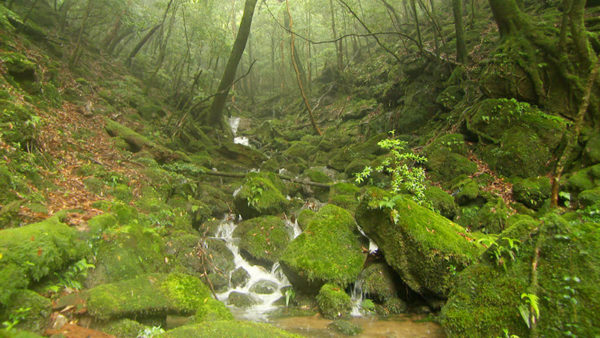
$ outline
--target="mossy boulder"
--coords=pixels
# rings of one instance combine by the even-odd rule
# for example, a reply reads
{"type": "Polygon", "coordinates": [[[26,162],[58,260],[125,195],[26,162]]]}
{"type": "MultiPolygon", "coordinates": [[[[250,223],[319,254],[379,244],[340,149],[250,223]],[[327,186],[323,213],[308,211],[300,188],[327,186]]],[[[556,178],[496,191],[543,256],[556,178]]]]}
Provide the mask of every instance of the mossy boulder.
{"type": "Polygon", "coordinates": [[[362,271],[359,277],[359,283],[361,283],[363,293],[367,295],[369,298],[381,303],[383,303],[397,296],[398,292],[396,285],[397,274],[384,262],[378,262],[369,266],[362,271]]]}
{"type": "MultiPolygon", "coordinates": [[[[302,173],[301,178],[307,179],[312,182],[320,183],[325,184],[329,184],[333,182],[332,178],[328,175],[331,170],[323,167],[312,167],[307,169],[302,173]]],[[[302,190],[305,196],[312,196],[322,201],[326,201],[329,195],[329,188],[312,186],[306,185],[302,185],[302,190]]]]}
{"type": "Polygon", "coordinates": [[[348,183],[337,183],[330,188],[329,197],[328,203],[336,205],[345,209],[353,213],[358,205],[358,199],[356,195],[361,190],[356,185],[348,183]]]}
{"type": "Polygon", "coordinates": [[[466,156],[468,155],[466,144],[463,135],[459,134],[448,134],[440,137],[424,148],[424,154],[428,160],[426,164],[432,178],[437,181],[448,182],[454,178],[463,175],[471,175],[477,170],[477,165],[469,160],[466,156]]]}
{"type": "Polygon", "coordinates": [[[580,192],[586,190],[593,189],[595,186],[595,177],[592,168],[595,168],[597,166],[587,168],[574,172],[568,176],[565,185],[567,189],[572,192],[580,192]]]}
{"type": "Polygon", "coordinates": [[[600,135],[596,134],[591,136],[589,140],[586,143],[583,153],[583,157],[587,163],[591,164],[595,164],[600,163],[600,135]]]}
{"type": "Polygon", "coordinates": [[[316,294],[323,284],[331,282],[344,287],[355,281],[362,268],[365,258],[361,251],[360,236],[357,232],[356,223],[348,211],[333,205],[326,205],[311,219],[303,233],[293,240],[288,246],[281,257],[280,262],[284,272],[296,289],[305,293],[316,294]]]}
{"type": "Polygon", "coordinates": [[[241,222],[237,227],[233,235],[240,238],[239,248],[242,255],[251,262],[270,268],[274,263],[278,261],[283,251],[287,246],[291,239],[290,232],[286,226],[286,223],[281,218],[274,216],[263,216],[241,222]]]}
{"type": "Polygon", "coordinates": [[[316,298],[321,313],[326,319],[346,318],[350,315],[353,305],[351,298],[344,290],[344,289],[334,284],[324,284],[321,288],[316,298]]]}
{"type": "Polygon", "coordinates": [[[455,199],[459,206],[463,206],[471,203],[476,201],[479,196],[480,191],[478,183],[474,180],[470,178],[466,178],[459,181],[451,187],[454,195],[455,195],[455,199]]]}
{"type": "Polygon", "coordinates": [[[397,196],[394,209],[384,208],[379,208],[379,202],[386,198],[390,198],[389,193],[377,188],[367,188],[363,193],[356,217],[358,223],[369,237],[376,243],[383,252],[386,261],[412,290],[424,296],[434,296],[440,298],[445,298],[451,289],[454,278],[454,272],[458,271],[475,262],[482,249],[470,238],[465,229],[442,216],[413,202],[409,197],[397,196]]]}
{"type": "Polygon", "coordinates": [[[137,338],[140,332],[144,330],[146,326],[136,321],[129,319],[122,319],[113,322],[109,324],[102,328],[102,331],[113,335],[117,337],[130,338],[137,338]]]}
{"type": "Polygon", "coordinates": [[[485,233],[501,233],[506,227],[508,218],[510,214],[510,211],[502,199],[498,197],[491,199],[478,210],[476,222],[467,226],[473,230],[479,230],[485,233]]]}
{"type": "Polygon", "coordinates": [[[8,144],[26,151],[29,149],[33,150],[36,145],[36,141],[39,119],[29,107],[6,100],[0,99],[0,129],[3,141],[8,144]]]}
{"type": "Polygon", "coordinates": [[[21,314],[22,316],[16,326],[16,328],[38,333],[43,333],[50,321],[50,316],[52,312],[52,302],[48,299],[31,290],[18,290],[11,297],[8,305],[0,315],[0,320],[4,321],[8,321],[11,314],[15,314],[20,310],[27,309],[21,314]]]}
{"type": "Polygon", "coordinates": [[[301,336],[293,334],[277,328],[268,324],[246,321],[221,320],[219,321],[209,321],[197,324],[183,326],[169,331],[158,337],[171,338],[207,337],[235,337],[258,338],[268,337],[281,338],[292,338],[301,336]]]}
{"type": "Polygon", "coordinates": [[[467,129],[479,138],[478,152],[491,168],[506,176],[530,177],[547,173],[551,168],[547,164],[553,161],[553,157],[562,142],[562,137],[556,135],[563,135],[567,124],[562,117],[547,114],[526,103],[507,99],[487,99],[473,106],[467,118],[467,129]]]}
{"type": "Polygon", "coordinates": [[[210,291],[198,278],[183,274],[174,273],[170,274],[152,274],[140,276],[136,278],[115,283],[105,284],[98,286],[87,291],[87,308],[90,315],[99,320],[107,320],[117,318],[143,318],[147,316],[158,316],[165,317],[169,314],[191,315],[196,313],[198,309],[206,305],[211,296],[210,291]]]}
{"type": "Polygon", "coordinates": [[[435,186],[430,186],[425,191],[425,197],[431,204],[435,210],[448,219],[452,219],[456,216],[458,212],[458,208],[455,202],[454,197],[444,191],[440,188],[435,186]]]}
{"type": "Polygon", "coordinates": [[[551,188],[550,180],[546,177],[534,177],[536,178],[518,179],[513,182],[513,195],[516,201],[519,202],[532,209],[539,209],[543,204],[546,199],[550,198],[551,188]]]}
{"type": "Polygon", "coordinates": [[[44,221],[17,228],[0,230],[0,304],[7,304],[15,291],[29,287],[31,282],[36,282],[56,271],[64,269],[71,263],[82,258],[86,252],[84,244],[79,238],[77,231],[62,223],[57,215],[44,221]]]}
{"type": "Polygon", "coordinates": [[[234,198],[234,203],[236,210],[245,220],[263,215],[275,215],[284,212],[289,203],[283,194],[281,189],[276,186],[285,187],[282,183],[278,184],[279,179],[274,174],[260,173],[249,173],[246,177],[241,189],[234,198]]]}
{"type": "Polygon", "coordinates": [[[239,267],[232,272],[231,277],[231,286],[234,288],[245,285],[249,280],[250,279],[250,275],[243,267],[239,267]]]}
{"type": "MultiPolygon", "coordinates": [[[[523,337],[527,336],[531,333],[519,312],[519,306],[528,306],[522,294],[537,294],[540,314],[536,327],[538,336],[553,336],[572,335],[586,337],[592,337],[600,334],[597,322],[600,297],[597,285],[600,281],[600,238],[597,224],[568,223],[557,215],[550,215],[541,222],[524,220],[516,223],[499,237],[520,240],[515,262],[506,253],[501,256],[502,260],[495,259],[492,253],[484,255],[484,260],[465,269],[459,276],[457,283],[441,313],[441,322],[448,336],[489,337],[502,336],[504,331],[523,337]],[[532,272],[532,264],[537,260],[536,271],[532,272]]],[[[504,241],[501,245],[507,248],[509,244],[504,241]]]]}
{"type": "Polygon", "coordinates": [[[165,243],[162,237],[151,228],[147,228],[136,222],[128,223],[129,214],[117,214],[113,216],[98,216],[91,220],[91,233],[95,240],[95,246],[97,250],[96,259],[96,269],[91,272],[86,285],[91,286],[128,279],[144,274],[156,272],[166,272],[168,265],[165,261],[165,243]],[[127,221],[124,225],[114,224],[109,228],[103,228],[110,225],[114,219],[127,221]]]}
{"type": "Polygon", "coordinates": [[[215,321],[224,320],[233,320],[234,318],[229,309],[221,302],[212,298],[209,298],[204,305],[198,309],[193,319],[197,322],[215,321]]]}
{"type": "Polygon", "coordinates": [[[258,294],[272,294],[276,292],[278,288],[278,284],[274,282],[269,280],[260,280],[250,287],[250,292],[252,292],[258,294]]]}
{"type": "Polygon", "coordinates": [[[302,209],[298,215],[297,217],[297,221],[299,226],[302,230],[305,230],[310,222],[312,220],[316,217],[317,213],[314,211],[310,209],[302,209]]]}

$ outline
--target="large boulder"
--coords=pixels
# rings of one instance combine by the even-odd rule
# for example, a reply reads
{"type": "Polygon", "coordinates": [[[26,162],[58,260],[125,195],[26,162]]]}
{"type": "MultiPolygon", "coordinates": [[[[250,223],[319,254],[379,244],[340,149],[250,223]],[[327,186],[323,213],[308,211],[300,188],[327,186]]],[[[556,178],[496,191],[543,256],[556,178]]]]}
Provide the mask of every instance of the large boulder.
{"type": "Polygon", "coordinates": [[[367,188],[363,194],[356,215],[357,222],[365,232],[381,249],[387,262],[410,288],[421,295],[446,298],[452,286],[456,271],[460,271],[475,261],[482,250],[469,235],[465,229],[442,216],[413,202],[409,197],[395,196],[395,205],[394,209],[380,207],[380,202],[391,197],[387,192],[377,188],[367,188]]]}
{"type": "Polygon", "coordinates": [[[451,180],[458,176],[465,175],[469,176],[476,172],[477,168],[476,164],[467,158],[468,153],[466,144],[463,135],[459,134],[448,134],[440,137],[435,140],[424,149],[424,153],[428,160],[426,165],[432,178],[437,181],[446,182],[451,180]]]}
{"type": "Polygon", "coordinates": [[[87,291],[87,310],[90,315],[99,320],[106,320],[118,318],[141,318],[148,316],[166,318],[167,314],[191,315],[196,313],[198,309],[206,305],[211,297],[210,289],[196,277],[183,274],[174,273],[172,274],[152,274],[140,276],[136,278],[115,283],[105,284],[98,286],[87,291]]]}
{"type": "Polygon", "coordinates": [[[233,235],[240,238],[239,248],[243,257],[252,262],[270,268],[274,263],[278,261],[283,251],[287,246],[291,239],[290,232],[286,226],[286,223],[281,218],[274,216],[263,216],[241,222],[237,227],[233,235]]]}
{"type": "Polygon", "coordinates": [[[352,310],[353,304],[350,296],[341,288],[333,284],[324,284],[316,298],[321,314],[328,319],[344,318],[349,317],[352,310]]]}
{"type": "Polygon", "coordinates": [[[467,118],[467,129],[479,139],[478,152],[491,168],[508,177],[529,177],[546,174],[552,168],[549,164],[554,160],[554,156],[560,145],[567,124],[565,120],[558,116],[547,114],[526,103],[507,99],[487,99],[475,105],[471,110],[467,118]]]}
{"type": "Polygon", "coordinates": [[[27,288],[31,282],[36,282],[56,271],[64,269],[71,263],[82,258],[85,254],[85,247],[83,241],[80,241],[76,230],[71,228],[60,221],[58,215],[41,222],[17,228],[0,230],[0,304],[6,305],[16,290],[27,288]]]}
{"type": "Polygon", "coordinates": [[[234,203],[236,210],[245,220],[263,215],[275,215],[283,212],[289,203],[281,191],[285,191],[285,187],[279,178],[275,174],[261,173],[250,173],[247,176],[241,189],[236,195],[234,199],[234,203]]]}
{"type": "Polygon", "coordinates": [[[597,324],[600,305],[600,293],[597,286],[600,281],[600,236],[598,232],[598,224],[568,223],[559,216],[551,215],[541,221],[522,219],[503,232],[497,241],[485,253],[481,262],[470,266],[461,273],[441,314],[441,322],[449,336],[482,337],[503,336],[506,329],[510,334],[525,337],[531,333],[519,309],[532,311],[527,299],[532,294],[538,297],[539,314],[535,330],[540,337],[567,336],[593,337],[600,335],[600,329],[597,324]]]}
{"type": "Polygon", "coordinates": [[[326,205],[310,220],[305,230],[288,245],[281,258],[280,262],[284,272],[295,288],[305,293],[316,294],[323,284],[329,282],[345,287],[355,281],[362,268],[365,258],[361,251],[361,242],[354,219],[348,211],[333,205],[326,205]]]}
{"type": "Polygon", "coordinates": [[[534,177],[536,178],[518,179],[514,181],[513,188],[513,195],[515,200],[530,208],[538,210],[543,204],[546,199],[550,198],[551,190],[551,185],[550,180],[546,177],[534,177]]]}

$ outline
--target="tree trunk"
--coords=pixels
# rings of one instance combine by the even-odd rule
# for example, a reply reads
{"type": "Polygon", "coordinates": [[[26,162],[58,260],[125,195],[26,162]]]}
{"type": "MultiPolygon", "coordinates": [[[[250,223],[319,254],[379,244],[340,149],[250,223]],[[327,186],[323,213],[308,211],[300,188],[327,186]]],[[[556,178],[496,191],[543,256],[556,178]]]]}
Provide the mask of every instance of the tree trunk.
{"type": "Polygon", "coordinates": [[[516,0],[489,0],[493,15],[499,30],[501,38],[504,38],[517,32],[524,28],[527,24],[520,8],[516,0]]]}
{"type": "MultiPolygon", "coordinates": [[[[291,57],[292,63],[295,71],[298,84],[301,95],[306,108],[308,112],[311,123],[318,135],[322,135],[322,133],[317,125],[314,117],[313,112],[307,97],[304,89],[300,71],[298,66],[296,62],[295,53],[296,48],[294,44],[295,40],[295,37],[293,33],[290,33],[291,39],[290,41],[291,47],[290,49],[292,54],[291,57]]],[[[288,0],[286,0],[286,6],[288,15],[289,27],[290,31],[293,32],[293,19],[292,19],[288,0]]]]}
{"type": "Polygon", "coordinates": [[[257,0],[246,0],[242,19],[237,36],[235,41],[221,81],[209,112],[205,122],[212,126],[222,128],[224,106],[236,73],[240,60],[242,56],[250,33],[254,11],[256,6],[257,0]]]}
{"type": "Polygon", "coordinates": [[[420,27],[418,15],[416,7],[415,0],[411,0],[410,3],[415,22],[415,26],[417,34],[417,38],[419,50],[422,51],[423,49],[423,42],[420,27]]]}
{"type": "Polygon", "coordinates": [[[163,25],[161,24],[157,24],[159,25],[154,26],[134,48],[128,57],[126,64],[130,67],[133,59],[137,54],[150,39],[155,32],[163,25]]]}
{"type": "MultiPolygon", "coordinates": [[[[343,56],[341,38],[340,41],[336,42],[335,44],[337,60],[337,67],[340,72],[343,68],[343,56]]],[[[333,0],[328,1],[330,4],[331,22],[333,37],[333,39],[337,39],[337,32],[335,22],[335,11],[333,3],[333,0]]]]}
{"type": "Polygon", "coordinates": [[[92,8],[93,0],[88,0],[85,11],[85,15],[81,24],[80,30],[78,34],[77,42],[69,63],[69,66],[72,67],[77,64],[79,57],[79,53],[81,46],[82,41],[84,32],[87,26],[87,22],[91,13],[92,8]]]}
{"type": "Polygon", "coordinates": [[[465,64],[467,60],[467,51],[465,41],[462,13],[463,15],[463,4],[462,0],[452,0],[453,9],[455,26],[456,35],[457,51],[457,62],[465,64]]]}

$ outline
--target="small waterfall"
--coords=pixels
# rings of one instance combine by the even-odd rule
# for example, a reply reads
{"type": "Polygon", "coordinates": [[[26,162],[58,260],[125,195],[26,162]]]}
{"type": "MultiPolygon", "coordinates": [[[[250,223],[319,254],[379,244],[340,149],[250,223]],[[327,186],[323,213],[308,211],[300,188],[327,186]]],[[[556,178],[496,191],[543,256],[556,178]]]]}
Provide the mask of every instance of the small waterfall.
{"type": "Polygon", "coordinates": [[[302,232],[301,228],[299,227],[297,219],[293,220],[295,221],[293,222],[288,219],[286,219],[286,223],[287,227],[291,230],[291,238],[294,239],[299,236],[302,232]]]}
{"type": "Polygon", "coordinates": [[[358,229],[363,236],[369,240],[369,252],[370,254],[374,254],[379,248],[375,242],[370,238],[368,237],[360,226],[357,226],[358,229]]]}
{"type": "Polygon", "coordinates": [[[240,144],[245,146],[249,146],[249,139],[246,137],[237,137],[236,135],[239,128],[239,126],[241,119],[240,117],[230,117],[229,120],[229,124],[232,132],[234,136],[234,143],[236,144],[240,144]]]}
{"type": "Polygon", "coordinates": [[[352,292],[351,297],[353,304],[353,306],[351,314],[352,317],[362,317],[361,308],[362,310],[362,304],[364,297],[363,291],[362,288],[362,282],[361,280],[357,280],[354,285],[352,292]]]}
{"type": "MultiPolygon", "coordinates": [[[[230,286],[227,291],[217,294],[218,299],[226,303],[229,296],[232,292],[240,292],[249,295],[257,301],[257,304],[245,310],[239,316],[244,319],[258,321],[263,321],[267,319],[267,313],[276,309],[277,307],[274,303],[283,296],[281,289],[291,285],[281,270],[279,263],[275,263],[270,271],[261,266],[253,265],[243,258],[240,254],[238,246],[238,239],[234,238],[233,234],[237,226],[231,219],[235,218],[227,217],[221,224],[218,229],[215,237],[224,240],[228,249],[233,253],[235,268],[231,271],[234,271],[240,267],[247,271],[250,277],[248,281],[244,284],[234,288],[230,286]],[[261,281],[268,281],[276,285],[276,291],[270,294],[258,294],[250,290],[252,286],[261,281]]],[[[294,231],[292,225],[290,231],[294,231]]]]}

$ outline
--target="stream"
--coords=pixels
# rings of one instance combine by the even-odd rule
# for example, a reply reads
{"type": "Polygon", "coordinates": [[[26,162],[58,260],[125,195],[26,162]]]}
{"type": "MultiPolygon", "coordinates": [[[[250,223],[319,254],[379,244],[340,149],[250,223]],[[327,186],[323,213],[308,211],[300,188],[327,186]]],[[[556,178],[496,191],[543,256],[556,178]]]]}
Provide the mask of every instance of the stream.
{"type": "MultiPolygon", "coordinates": [[[[256,305],[246,308],[240,308],[228,305],[236,319],[265,322],[269,322],[285,330],[312,337],[344,337],[327,328],[332,321],[324,318],[320,315],[301,317],[269,318],[272,312],[284,306],[280,300],[284,295],[283,289],[292,286],[281,269],[279,263],[275,263],[270,270],[258,265],[254,265],[247,261],[240,253],[239,246],[239,238],[232,237],[237,226],[235,215],[226,215],[217,230],[214,238],[224,241],[228,249],[233,253],[235,267],[229,275],[230,285],[229,289],[216,295],[219,300],[227,304],[229,296],[234,292],[242,293],[250,296],[256,301],[256,305]],[[233,288],[231,282],[231,274],[239,268],[246,270],[250,277],[246,282],[233,288]],[[266,293],[256,293],[254,288],[259,283],[266,283],[272,286],[272,292],[266,293]]],[[[443,330],[438,324],[423,320],[425,315],[417,315],[411,314],[392,316],[384,320],[377,317],[361,313],[361,304],[364,298],[360,283],[356,281],[351,295],[354,305],[350,320],[361,327],[364,331],[357,337],[445,337],[443,330]]],[[[298,237],[302,231],[296,221],[286,220],[286,226],[292,239],[298,237]]],[[[231,117],[229,121],[234,137],[237,133],[240,121],[240,117],[231,117]]],[[[378,249],[377,245],[359,228],[360,232],[369,240],[369,252],[374,254],[378,249]]],[[[248,138],[235,136],[235,143],[248,146],[248,138]]]]}

